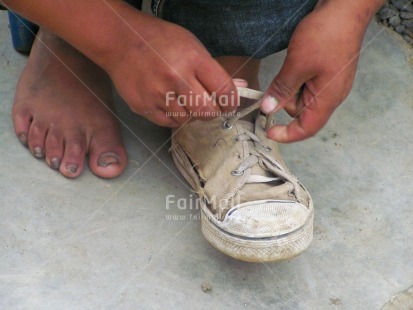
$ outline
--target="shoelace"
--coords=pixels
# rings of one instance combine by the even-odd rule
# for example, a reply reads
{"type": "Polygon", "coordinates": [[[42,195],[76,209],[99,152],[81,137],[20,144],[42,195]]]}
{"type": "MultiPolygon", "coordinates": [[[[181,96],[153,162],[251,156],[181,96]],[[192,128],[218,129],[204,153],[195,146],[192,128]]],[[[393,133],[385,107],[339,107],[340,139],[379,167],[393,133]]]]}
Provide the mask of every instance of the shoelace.
{"type": "MultiPolygon", "coordinates": [[[[223,125],[223,129],[230,129],[235,123],[237,121],[243,117],[256,110],[259,109],[260,105],[261,105],[264,93],[256,90],[240,87],[237,88],[239,96],[249,99],[258,100],[254,104],[244,109],[240,112],[227,120],[223,125]]],[[[265,130],[269,129],[272,124],[272,120],[273,120],[271,115],[267,114],[266,119],[265,130]]]]}
{"type": "MultiPolygon", "coordinates": [[[[240,166],[236,170],[232,171],[232,175],[237,176],[241,175],[249,168],[259,163],[261,156],[263,155],[266,157],[262,152],[256,152],[257,149],[261,149],[267,152],[271,152],[272,149],[268,146],[263,144],[260,138],[252,132],[243,127],[244,133],[237,136],[236,139],[238,141],[245,141],[252,140],[255,147],[253,153],[242,162],[240,166]]],[[[247,115],[251,113],[259,108],[261,104],[263,96],[263,92],[241,87],[237,87],[239,96],[249,99],[257,100],[254,104],[244,109],[238,113],[224,121],[222,125],[223,130],[230,130],[238,120],[247,115]]],[[[272,119],[271,115],[266,115],[266,119],[265,130],[272,125],[272,119]]],[[[275,162],[276,166],[281,170],[283,170],[282,166],[277,162],[275,162]]],[[[274,178],[264,178],[271,182],[274,178]]]]}
{"type": "MultiPolygon", "coordinates": [[[[242,176],[246,170],[258,164],[262,167],[267,167],[266,170],[277,177],[272,177],[261,175],[250,175],[246,183],[265,183],[285,180],[292,183],[295,189],[298,184],[294,177],[284,170],[284,169],[276,159],[269,155],[272,150],[269,146],[265,145],[257,135],[242,126],[244,132],[236,137],[236,141],[245,141],[252,140],[254,147],[249,149],[250,155],[246,158],[244,160],[237,169],[232,171],[233,176],[242,176]],[[276,169],[272,169],[268,167],[276,167],[276,169]]],[[[262,92],[246,88],[238,87],[238,92],[241,97],[257,100],[255,103],[229,118],[224,121],[222,125],[223,130],[230,130],[239,119],[260,108],[263,96],[262,92]]],[[[266,121],[263,130],[267,129],[273,125],[273,120],[271,115],[266,115],[266,121]]]]}

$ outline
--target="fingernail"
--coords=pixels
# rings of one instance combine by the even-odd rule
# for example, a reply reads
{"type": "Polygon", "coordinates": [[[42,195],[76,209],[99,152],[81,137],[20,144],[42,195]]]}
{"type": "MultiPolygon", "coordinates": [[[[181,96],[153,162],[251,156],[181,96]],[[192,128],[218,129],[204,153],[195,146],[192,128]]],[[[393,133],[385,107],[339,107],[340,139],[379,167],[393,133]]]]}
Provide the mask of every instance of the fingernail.
{"type": "Polygon", "coordinates": [[[60,165],[60,161],[61,162],[59,158],[55,157],[54,157],[50,160],[51,168],[58,170],[56,169],[59,169],[60,165]]]}
{"type": "Polygon", "coordinates": [[[271,96],[266,96],[261,104],[261,111],[267,114],[270,114],[274,112],[278,106],[279,102],[278,101],[275,97],[271,96]]]}
{"type": "Polygon", "coordinates": [[[233,82],[236,85],[234,86],[241,87],[247,87],[248,85],[247,81],[243,79],[235,78],[234,77],[233,82]]]}
{"type": "Polygon", "coordinates": [[[98,166],[105,167],[106,167],[113,164],[119,164],[120,162],[120,156],[114,153],[108,152],[109,153],[105,153],[101,154],[98,160],[98,166]]]}
{"type": "Polygon", "coordinates": [[[21,134],[19,134],[18,137],[19,141],[24,145],[27,145],[27,135],[23,133],[21,134]]]}
{"type": "Polygon", "coordinates": [[[272,140],[274,140],[280,142],[285,142],[288,140],[288,136],[286,127],[284,126],[285,127],[278,128],[272,131],[272,140]]]}
{"type": "Polygon", "coordinates": [[[75,174],[78,168],[78,166],[73,164],[69,164],[64,167],[73,174],[75,174]]]}
{"type": "Polygon", "coordinates": [[[42,148],[40,147],[36,147],[33,149],[33,153],[34,157],[38,158],[36,159],[40,159],[44,158],[44,153],[42,148]]]}

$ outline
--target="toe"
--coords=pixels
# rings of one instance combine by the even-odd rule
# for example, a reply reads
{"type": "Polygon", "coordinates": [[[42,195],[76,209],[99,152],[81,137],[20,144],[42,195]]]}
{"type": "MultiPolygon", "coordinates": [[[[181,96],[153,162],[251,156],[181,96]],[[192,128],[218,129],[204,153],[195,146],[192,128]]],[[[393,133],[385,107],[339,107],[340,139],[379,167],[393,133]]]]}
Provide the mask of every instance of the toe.
{"type": "Polygon", "coordinates": [[[31,124],[29,129],[28,138],[28,144],[29,148],[33,155],[35,157],[39,159],[43,159],[45,154],[45,143],[47,131],[48,129],[46,123],[34,119],[31,124]]]}
{"type": "Polygon", "coordinates": [[[63,139],[62,135],[58,132],[52,129],[48,132],[46,139],[45,146],[45,150],[46,161],[51,168],[54,169],[58,170],[60,166],[63,157],[64,151],[64,146],[63,139]]]}
{"type": "Polygon", "coordinates": [[[120,175],[125,170],[127,163],[127,155],[120,136],[118,129],[116,129],[101,131],[95,135],[92,138],[89,150],[89,165],[92,172],[101,177],[106,178],[113,178],[120,175]]]}
{"type": "Polygon", "coordinates": [[[83,170],[87,147],[86,140],[83,135],[76,134],[66,138],[64,142],[64,154],[62,160],[60,164],[59,171],[65,176],[69,178],[74,178],[80,175],[83,170]]]}
{"type": "Polygon", "coordinates": [[[30,112],[26,110],[23,110],[16,108],[16,104],[14,105],[13,118],[15,132],[18,138],[23,145],[27,145],[28,143],[28,136],[30,125],[32,120],[32,116],[30,112]]]}

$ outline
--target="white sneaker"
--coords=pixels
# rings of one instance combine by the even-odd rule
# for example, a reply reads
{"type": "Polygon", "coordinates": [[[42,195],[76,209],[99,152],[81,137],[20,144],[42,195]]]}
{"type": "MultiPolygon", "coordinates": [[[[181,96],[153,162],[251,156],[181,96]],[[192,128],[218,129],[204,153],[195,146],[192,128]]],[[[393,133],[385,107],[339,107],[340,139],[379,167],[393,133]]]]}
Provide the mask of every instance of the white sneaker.
{"type": "Polygon", "coordinates": [[[260,114],[253,123],[238,119],[259,107],[263,93],[239,87],[240,96],[259,100],[252,106],[241,112],[241,116],[230,118],[220,117],[208,122],[196,121],[185,125],[173,132],[171,149],[174,161],[179,170],[200,197],[201,202],[202,230],[205,237],[213,246],[231,257],[250,262],[268,262],[289,259],[303,252],[311,242],[313,234],[313,202],[308,192],[298,180],[289,171],[281,157],[276,143],[265,136],[266,117],[260,114]]]}

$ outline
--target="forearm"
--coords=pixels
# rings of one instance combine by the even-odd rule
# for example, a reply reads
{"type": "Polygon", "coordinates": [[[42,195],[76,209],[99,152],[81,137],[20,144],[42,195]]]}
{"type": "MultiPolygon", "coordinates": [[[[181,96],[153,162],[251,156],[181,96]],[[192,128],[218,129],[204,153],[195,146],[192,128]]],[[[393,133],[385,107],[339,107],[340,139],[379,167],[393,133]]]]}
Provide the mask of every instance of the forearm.
{"type": "Polygon", "coordinates": [[[130,35],[131,31],[123,20],[118,14],[127,14],[128,10],[134,10],[120,0],[73,0],[69,1],[65,0],[39,0],[35,1],[21,0],[0,0],[0,3],[13,10],[35,23],[57,35],[72,45],[100,65],[106,62],[109,54],[113,54],[125,39],[126,34],[130,35]]]}
{"type": "Polygon", "coordinates": [[[367,0],[363,1],[357,0],[319,0],[316,6],[316,8],[329,5],[338,6],[342,5],[347,8],[351,7],[355,9],[358,9],[360,13],[365,13],[363,18],[370,19],[371,19],[378,10],[383,6],[386,1],[384,0],[367,0]]]}
{"type": "Polygon", "coordinates": [[[325,0],[319,0],[316,9],[326,9],[336,13],[340,12],[344,15],[349,15],[349,20],[357,21],[360,27],[366,28],[371,20],[374,16],[377,11],[383,6],[386,1],[384,0],[325,0]]]}
{"type": "MultiPolygon", "coordinates": [[[[325,15],[337,21],[329,23],[326,26],[331,28],[342,38],[343,42],[350,43],[350,40],[360,46],[370,21],[385,2],[385,0],[320,0],[315,9],[316,10],[324,11],[325,15]]],[[[327,29],[319,29],[321,32],[327,29]]]]}

